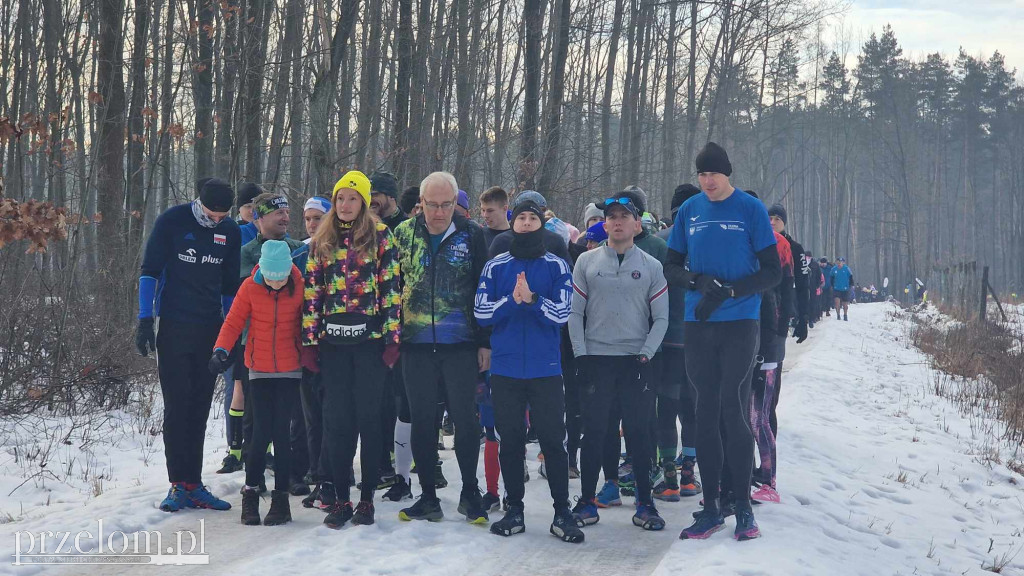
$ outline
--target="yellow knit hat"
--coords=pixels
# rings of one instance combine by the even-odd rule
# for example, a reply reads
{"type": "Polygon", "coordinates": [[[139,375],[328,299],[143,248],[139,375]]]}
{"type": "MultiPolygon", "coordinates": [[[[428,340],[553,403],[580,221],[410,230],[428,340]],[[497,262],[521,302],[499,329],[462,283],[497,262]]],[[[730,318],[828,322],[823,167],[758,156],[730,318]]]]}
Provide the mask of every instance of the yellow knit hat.
{"type": "Polygon", "coordinates": [[[371,197],[371,185],[369,180],[365,174],[357,170],[353,170],[348,172],[339,179],[335,185],[332,194],[332,201],[335,197],[340,189],[351,189],[359,193],[367,207],[370,205],[371,197]]]}

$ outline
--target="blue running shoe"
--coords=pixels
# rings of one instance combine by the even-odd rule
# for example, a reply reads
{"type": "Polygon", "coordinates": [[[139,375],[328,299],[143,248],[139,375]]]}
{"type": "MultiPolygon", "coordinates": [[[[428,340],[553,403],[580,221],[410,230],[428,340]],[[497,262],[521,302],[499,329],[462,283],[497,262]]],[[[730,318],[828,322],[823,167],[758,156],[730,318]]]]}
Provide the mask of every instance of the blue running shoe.
{"type": "Polygon", "coordinates": [[[188,491],[183,483],[172,483],[167,495],[159,506],[160,510],[167,512],[175,512],[185,508],[191,507],[188,497],[188,491]]]}
{"type": "Polygon", "coordinates": [[[695,513],[695,520],[693,524],[680,532],[680,539],[707,539],[716,532],[724,528],[725,521],[720,510],[716,507],[706,507],[705,509],[695,513]]]}
{"type": "Polygon", "coordinates": [[[747,502],[738,502],[736,505],[736,526],[734,534],[734,538],[739,541],[744,541],[757,538],[761,535],[757,524],[754,518],[749,501],[747,502]]]}
{"type": "Polygon", "coordinates": [[[231,504],[212,495],[207,488],[202,483],[198,487],[188,492],[188,500],[191,507],[224,511],[231,509],[231,504]]]}
{"type": "Polygon", "coordinates": [[[660,516],[657,510],[653,504],[647,504],[641,503],[636,505],[636,512],[632,519],[633,524],[649,531],[657,531],[662,530],[665,526],[665,521],[660,516]]]}
{"type": "Polygon", "coordinates": [[[613,506],[619,506],[623,504],[620,496],[619,487],[615,482],[607,481],[597,495],[595,500],[596,504],[599,508],[607,508],[613,506]]]}
{"type": "Polygon", "coordinates": [[[596,502],[594,500],[588,501],[577,498],[577,502],[572,510],[572,514],[577,526],[581,528],[589,525],[596,524],[600,519],[596,502]]]}

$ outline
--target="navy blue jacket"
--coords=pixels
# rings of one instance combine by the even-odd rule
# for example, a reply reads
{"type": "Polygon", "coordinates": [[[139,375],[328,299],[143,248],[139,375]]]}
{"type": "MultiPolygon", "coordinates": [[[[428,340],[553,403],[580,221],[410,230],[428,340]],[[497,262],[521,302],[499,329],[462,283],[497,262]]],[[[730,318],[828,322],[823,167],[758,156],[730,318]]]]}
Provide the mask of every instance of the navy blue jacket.
{"type": "Polygon", "coordinates": [[[561,375],[560,328],[567,323],[571,309],[572,293],[572,277],[567,261],[547,251],[542,258],[526,259],[513,258],[507,251],[487,262],[482,272],[475,300],[474,313],[481,326],[494,326],[491,335],[491,374],[519,379],[529,379],[561,375]],[[537,295],[534,304],[516,304],[512,295],[520,272],[524,272],[531,291],[537,295]]]}
{"type": "MultiPolygon", "coordinates": [[[[241,240],[238,224],[227,218],[214,228],[205,228],[195,220],[190,202],[170,208],[157,218],[148,240],[141,268],[140,292],[156,280],[155,301],[155,315],[165,319],[198,324],[216,324],[222,321],[223,296],[230,298],[238,290],[241,240]]],[[[140,317],[147,317],[145,294],[140,294],[140,317]]]]}

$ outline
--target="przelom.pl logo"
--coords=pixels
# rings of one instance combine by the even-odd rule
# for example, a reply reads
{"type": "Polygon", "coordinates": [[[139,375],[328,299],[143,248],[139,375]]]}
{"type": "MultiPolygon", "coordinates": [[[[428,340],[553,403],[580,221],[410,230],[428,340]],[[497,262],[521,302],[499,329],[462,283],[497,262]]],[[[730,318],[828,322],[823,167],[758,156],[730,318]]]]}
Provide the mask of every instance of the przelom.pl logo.
{"type": "Polygon", "coordinates": [[[101,519],[96,522],[95,533],[91,528],[77,532],[65,531],[45,531],[34,532],[23,530],[15,533],[15,549],[13,565],[62,564],[128,564],[151,565],[184,565],[209,564],[209,556],[205,551],[205,520],[200,518],[198,530],[178,530],[165,536],[158,530],[144,530],[126,533],[118,530],[106,532],[101,519]]]}

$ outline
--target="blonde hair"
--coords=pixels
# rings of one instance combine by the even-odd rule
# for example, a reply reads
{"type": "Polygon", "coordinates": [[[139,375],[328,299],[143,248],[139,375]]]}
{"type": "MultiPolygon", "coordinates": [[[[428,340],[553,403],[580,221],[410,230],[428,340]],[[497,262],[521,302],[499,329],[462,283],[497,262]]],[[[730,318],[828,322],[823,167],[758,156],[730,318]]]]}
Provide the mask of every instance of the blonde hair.
{"type": "Polygon", "coordinates": [[[368,207],[365,203],[361,203],[361,208],[359,213],[349,229],[344,228],[333,203],[330,212],[324,217],[328,220],[320,224],[312,238],[310,250],[314,257],[322,262],[332,260],[342,241],[342,237],[347,232],[351,234],[351,248],[363,256],[375,255],[377,248],[377,216],[368,207]]]}

